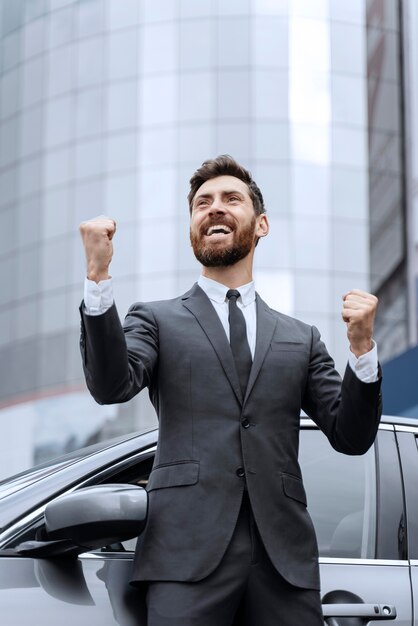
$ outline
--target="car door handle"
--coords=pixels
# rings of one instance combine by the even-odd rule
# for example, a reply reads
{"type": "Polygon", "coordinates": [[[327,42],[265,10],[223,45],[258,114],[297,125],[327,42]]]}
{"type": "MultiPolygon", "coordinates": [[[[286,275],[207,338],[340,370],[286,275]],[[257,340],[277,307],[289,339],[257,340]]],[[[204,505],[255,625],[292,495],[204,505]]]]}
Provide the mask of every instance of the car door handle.
{"type": "Polygon", "coordinates": [[[328,626],[338,626],[338,622],[332,618],[341,617],[347,618],[350,617],[355,617],[369,620],[392,620],[396,618],[397,614],[395,606],[387,604],[374,604],[352,603],[334,603],[329,604],[322,604],[322,609],[324,618],[328,626]]]}

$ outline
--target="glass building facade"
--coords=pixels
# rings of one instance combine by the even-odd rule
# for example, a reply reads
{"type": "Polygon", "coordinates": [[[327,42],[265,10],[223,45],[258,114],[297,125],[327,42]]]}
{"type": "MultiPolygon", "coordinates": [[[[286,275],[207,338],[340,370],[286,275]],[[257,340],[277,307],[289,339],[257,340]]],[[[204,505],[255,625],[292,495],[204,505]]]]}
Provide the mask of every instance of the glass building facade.
{"type": "MultiPolygon", "coordinates": [[[[373,40],[370,28],[372,3],[365,0],[36,0],[3,0],[0,5],[0,418],[4,435],[0,443],[0,476],[11,473],[51,455],[156,422],[145,392],[127,405],[98,407],[85,389],[78,347],[79,307],[86,267],[77,224],[100,214],[110,214],[117,222],[112,267],[118,309],[122,317],[132,301],[170,298],[188,289],[200,273],[188,240],[188,179],[205,158],[228,152],[251,170],[265,197],[272,232],[257,247],[255,277],[257,290],[273,307],[318,326],[341,372],[345,366],[348,347],[341,315],[341,296],[351,288],[381,288],[388,273],[392,276],[399,264],[383,264],[370,254],[370,244],[387,245],[379,236],[380,207],[378,138],[368,136],[368,115],[378,126],[379,111],[371,107],[370,82],[373,40]]],[[[399,78],[392,60],[397,34],[396,20],[385,31],[389,67],[382,80],[396,107],[399,78]]],[[[393,146],[393,195],[399,194],[399,150],[393,146]]],[[[401,234],[395,243],[401,260],[405,257],[401,234]]],[[[398,141],[402,127],[395,127],[393,140],[398,141]]]]}
{"type": "Polygon", "coordinates": [[[408,225],[407,236],[409,255],[409,292],[410,296],[409,303],[410,334],[413,344],[417,343],[418,331],[418,207],[418,143],[416,139],[418,135],[418,4],[413,0],[405,0],[403,4],[404,54],[405,119],[406,184],[407,210],[407,221],[408,225]]]}
{"type": "Polygon", "coordinates": [[[379,356],[384,361],[408,348],[409,342],[409,315],[408,254],[409,248],[407,230],[406,164],[404,93],[403,38],[403,5],[396,1],[367,0],[367,24],[369,156],[370,255],[371,289],[380,298],[379,316],[375,334],[379,347],[379,356]]]}

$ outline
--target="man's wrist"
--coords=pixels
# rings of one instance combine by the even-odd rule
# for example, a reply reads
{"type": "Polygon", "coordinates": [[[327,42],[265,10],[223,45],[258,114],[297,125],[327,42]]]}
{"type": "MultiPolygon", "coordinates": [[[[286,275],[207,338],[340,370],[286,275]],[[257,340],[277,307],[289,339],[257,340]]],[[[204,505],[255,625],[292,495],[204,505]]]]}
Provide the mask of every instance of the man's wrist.
{"type": "Polygon", "coordinates": [[[96,282],[97,284],[101,281],[103,280],[107,280],[111,277],[108,272],[107,270],[98,270],[94,268],[88,268],[87,277],[87,279],[96,282]]]}
{"type": "Polygon", "coordinates": [[[366,354],[371,351],[373,347],[373,343],[371,339],[366,341],[365,341],[358,344],[350,344],[350,351],[358,358],[366,354]]]}

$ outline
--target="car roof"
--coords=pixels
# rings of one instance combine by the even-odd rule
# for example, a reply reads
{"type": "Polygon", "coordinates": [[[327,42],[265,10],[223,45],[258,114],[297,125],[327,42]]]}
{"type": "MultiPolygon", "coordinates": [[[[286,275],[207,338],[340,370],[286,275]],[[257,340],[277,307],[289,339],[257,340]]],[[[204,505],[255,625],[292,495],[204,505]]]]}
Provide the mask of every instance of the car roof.
{"type": "Polygon", "coordinates": [[[383,415],[381,419],[381,423],[385,423],[398,425],[405,426],[418,427],[418,418],[410,417],[391,416],[387,415],[383,415]]]}

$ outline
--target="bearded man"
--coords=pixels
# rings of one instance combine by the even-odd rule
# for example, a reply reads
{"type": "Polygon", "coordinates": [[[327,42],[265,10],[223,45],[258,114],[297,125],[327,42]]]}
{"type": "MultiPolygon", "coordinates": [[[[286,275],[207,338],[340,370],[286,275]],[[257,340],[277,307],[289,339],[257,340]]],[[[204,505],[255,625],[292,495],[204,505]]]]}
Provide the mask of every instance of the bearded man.
{"type": "Polygon", "coordinates": [[[353,290],[343,296],[343,316],[350,346],[349,361],[342,382],[316,328],[270,309],[256,293],[252,275],[255,247],[269,230],[262,194],[248,171],[227,155],[206,161],[192,176],[189,196],[191,245],[203,269],[197,283],[185,294],[175,299],[132,305],[122,327],[113,300],[108,269],[113,253],[112,242],[116,226],[112,219],[98,218],[80,225],[87,258],[87,279],[82,314],[81,346],[87,385],[98,403],[126,402],[146,386],[159,418],[159,441],[148,485],[149,513],[146,527],[137,545],[132,582],[147,582],[148,626],[276,626],[323,626],[320,600],[317,544],[306,501],[298,459],[299,415],[303,409],[319,426],[337,451],[361,455],[373,444],[380,417],[380,373],[372,335],[377,299],[364,291],[353,290]]]}

